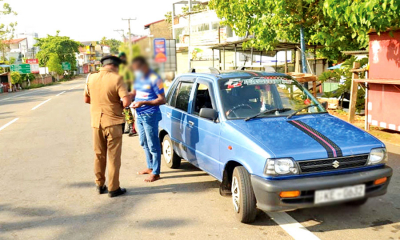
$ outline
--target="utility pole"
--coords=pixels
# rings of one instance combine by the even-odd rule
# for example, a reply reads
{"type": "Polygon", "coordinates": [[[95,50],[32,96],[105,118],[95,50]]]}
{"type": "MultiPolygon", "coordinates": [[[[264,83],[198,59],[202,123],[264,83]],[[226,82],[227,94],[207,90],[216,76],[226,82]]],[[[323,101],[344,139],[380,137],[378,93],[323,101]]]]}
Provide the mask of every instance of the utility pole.
{"type": "Polygon", "coordinates": [[[188,67],[189,65],[188,71],[190,71],[191,67],[191,55],[190,51],[191,37],[191,18],[192,4],[192,0],[189,0],[189,4],[188,21],[189,38],[188,43],[188,67]]]}
{"type": "Polygon", "coordinates": [[[128,29],[129,39],[128,37],[129,41],[129,48],[130,56],[132,59],[132,48],[131,33],[131,20],[136,20],[136,18],[130,18],[126,19],[122,18],[123,21],[128,21],[128,29]]]}

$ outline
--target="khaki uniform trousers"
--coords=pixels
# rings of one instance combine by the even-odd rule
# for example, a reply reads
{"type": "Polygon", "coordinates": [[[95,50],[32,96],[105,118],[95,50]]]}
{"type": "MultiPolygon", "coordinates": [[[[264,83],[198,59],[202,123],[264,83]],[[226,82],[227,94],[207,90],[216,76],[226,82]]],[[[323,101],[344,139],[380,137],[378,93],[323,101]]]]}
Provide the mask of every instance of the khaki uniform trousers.
{"type": "Polygon", "coordinates": [[[96,181],[95,181],[98,186],[103,186],[106,180],[105,175],[106,166],[108,165],[108,190],[113,191],[117,190],[120,186],[119,180],[119,176],[121,163],[122,141],[122,129],[120,124],[113,126],[102,128],[100,124],[100,128],[93,128],[94,152],[95,150],[94,172],[96,177],[96,181]],[[107,161],[107,155],[108,157],[108,164],[107,161]]]}

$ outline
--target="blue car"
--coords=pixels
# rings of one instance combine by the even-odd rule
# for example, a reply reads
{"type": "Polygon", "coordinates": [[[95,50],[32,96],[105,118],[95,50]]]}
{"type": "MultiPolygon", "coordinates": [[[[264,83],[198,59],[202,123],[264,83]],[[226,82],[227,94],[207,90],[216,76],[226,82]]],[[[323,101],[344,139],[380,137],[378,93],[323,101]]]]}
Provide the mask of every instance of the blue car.
{"type": "Polygon", "coordinates": [[[232,197],[234,212],[240,222],[249,223],[255,220],[257,208],[266,211],[287,211],[303,208],[341,203],[345,202],[354,205],[365,204],[368,198],[385,194],[392,175],[392,169],[387,166],[387,154],[385,146],[381,141],[364,131],[329,114],[322,105],[299,83],[286,74],[249,71],[235,71],[215,74],[190,73],[179,76],[173,82],[166,96],[167,104],[161,107],[162,117],[159,134],[162,145],[163,157],[169,168],[179,168],[182,158],[206,172],[221,182],[220,187],[220,195],[232,197]]]}

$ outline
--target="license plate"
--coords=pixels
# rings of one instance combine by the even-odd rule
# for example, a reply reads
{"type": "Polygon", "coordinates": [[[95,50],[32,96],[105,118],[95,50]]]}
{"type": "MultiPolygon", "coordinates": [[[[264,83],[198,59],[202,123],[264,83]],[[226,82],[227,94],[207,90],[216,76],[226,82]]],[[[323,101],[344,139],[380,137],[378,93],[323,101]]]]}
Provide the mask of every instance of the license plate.
{"type": "Polygon", "coordinates": [[[340,188],[331,189],[327,190],[323,190],[315,191],[315,199],[314,203],[316,204],[333,202],[338,201],[351,199],[363,197],[365,196],[365,186],[363,183],[362,185],[358,185],[340,188]]]}

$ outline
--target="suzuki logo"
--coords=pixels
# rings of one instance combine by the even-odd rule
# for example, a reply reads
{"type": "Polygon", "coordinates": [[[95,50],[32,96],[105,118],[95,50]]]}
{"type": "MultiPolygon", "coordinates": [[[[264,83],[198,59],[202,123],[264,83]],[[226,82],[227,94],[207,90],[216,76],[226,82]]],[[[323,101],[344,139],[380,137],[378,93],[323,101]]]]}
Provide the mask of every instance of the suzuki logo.
{"type": "Polygon", "coordinates": [[[340,165],[340,164],[336,159],[332,164],[332,165],[334,168],[338,168],[340,165]]]}

